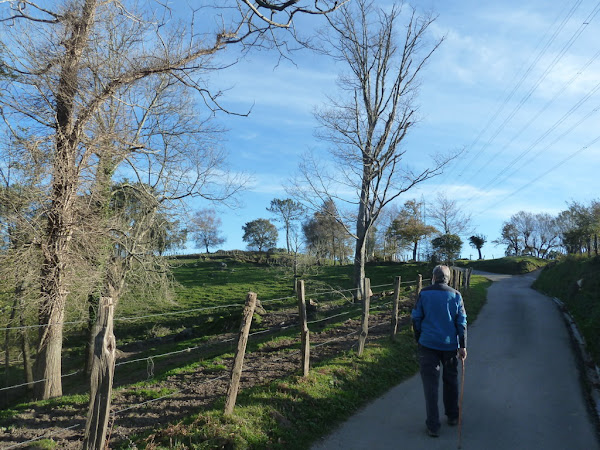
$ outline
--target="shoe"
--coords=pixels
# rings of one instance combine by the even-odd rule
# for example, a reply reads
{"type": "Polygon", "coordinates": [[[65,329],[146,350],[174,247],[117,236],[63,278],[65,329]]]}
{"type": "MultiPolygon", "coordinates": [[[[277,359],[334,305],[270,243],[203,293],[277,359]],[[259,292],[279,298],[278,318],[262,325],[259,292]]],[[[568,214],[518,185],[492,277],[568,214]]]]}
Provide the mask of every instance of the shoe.
{"type": "Polygon", "coordinates": [[[458,418],[448,418],[448,420],[447,422],[449,426],[456,426],[458,423],[458,418]]]}
{"type": "Polygon", "coordinates": [[[439,431],[433,431],[428,428],[426,428],[426,432],[428,436],[433,437],[439,437],[439,431]]]}

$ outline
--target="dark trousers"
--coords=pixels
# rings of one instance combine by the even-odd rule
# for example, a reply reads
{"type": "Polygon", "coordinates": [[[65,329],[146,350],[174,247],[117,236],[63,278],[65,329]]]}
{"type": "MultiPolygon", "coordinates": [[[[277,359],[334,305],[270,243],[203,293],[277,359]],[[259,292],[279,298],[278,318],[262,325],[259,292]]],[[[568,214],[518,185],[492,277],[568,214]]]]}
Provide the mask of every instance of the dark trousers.
{"type": "Polygon", "coordinates": [[[457,351],[441,351],[419,346],[419,353],[420,371],[422,379],[425,397],[427,417],[426,424],[429,429],[434,432],[439,430],[440,424],[438,407],[439,373],[443,368],[443,399],[445,411],[445,415],[450,419],[457,419],[459,414],[458,401],[458,364],[457,351]]]}

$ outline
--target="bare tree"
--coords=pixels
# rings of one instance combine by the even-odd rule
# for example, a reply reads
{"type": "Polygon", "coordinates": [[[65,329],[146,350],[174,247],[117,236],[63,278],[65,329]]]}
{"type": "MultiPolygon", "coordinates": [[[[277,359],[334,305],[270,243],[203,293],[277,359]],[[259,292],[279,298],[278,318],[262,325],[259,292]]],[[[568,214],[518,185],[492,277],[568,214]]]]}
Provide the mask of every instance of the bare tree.
{"type": "Polygon", "coordinates": [[[36,384],[37,397],[47,398],[61,395],[61,354],[64,316],[70,288],[67,282],[76,220],[76,203],[81,192],[87,167],[94,162],[97,147],[87,145],[93,117],[108,108],[112,99],[122,98],[142,81],[164,75],[170,80],[196,90],[210,109],[220,110],[219,93],[210,92],[203,82],[203,73],[218,68],[210,58],[231,44],[260,45],[268,42],[281,45],[271,32],[274,26],[293,29],[293,18],[300,13],[322,14],[336,8],[338,3],[320,2],[230,0],[216,14],[223,14],[220,28],[208,33],[198,31],[195,10],[186,26],[169,21],[171,10],[160,2],[152,3],[154,7],[136,11],[124,2],[106,2],[98,0],[78,0],[59,2],[50,7],[26,1],[2,1],[0,20],[5,28],[2,38],[3,60],[7,72],[18,75],[6,82],[0,102],[5,123],[27,127],[32,138],[42,140],[50,156],[51,178],[44,236],[41,242],[42,261],[39,317],[40,329],[36,365],[36,378],[44,381],[36,384]],[[119,67],[109,64],[111,53],[116,47],[121,54],[119,67]],[[232,10],[236,15],[226,18],[224,14],[232,10]]]}
{"type": "Polygon", "coordinates": [[[225,242],[225,238],[220,235],[221,219],[216,216],[216,211],[213,209],[207,208],[196,211],[192,217],[189,229],[198,246],[203,246],[206,248],[206,252],[209,253],[209,248],[219,245],[225,242]]]}
{"type": "MultiPolygon", "coordinates": [[[[405,137],[418,119],[416,101],[419,85],[419,75],[442,40],[426,45],[427,32],[434,19],[430,16],[419,17],[414,10],[409,14],[402,39],[396,37],[402,20],[401,7],[376,8],[372,2],[360,0],[344,6],[340,15],[329,19],[334,33],[327,37],[333,57],[347,68],[349,72],[340,76],[338,85],[346,97],[339,100],[329,98],[330,106],[320,110],[315,114],[321,126],[318,136],[333,145],[330,151],[337,172],[328,173],[321,157],[317,160],[308,154],[301,166],[301,175],[293,189],[305,200],[317,208],[325,201],[340,201],[352,204],[355,229],[349,231],[356,241],[354,256],[354,281],[358,294],[362,296],[367,239],[373,225],[386,205],[418,184],[438,174],[449,159],[434,159],[432,167],[414,171],[403,160],[407,150],[402,145],[405,137]],[[349,190],[356,193],[355,199],[343,194],[349,190]]],[[[337,217],[340,223],[346,223],[343,217],[337,217]]]]}
{"type": "Polygon", "coordinates": [[[433,202],[427,209],[427,214],[432,222],[433,226],[440,230],[441,234],[467,235],[473,232],[470,215],[457,207],[456,201],[447,198],[446,194],[439,193],[433,202]]]}

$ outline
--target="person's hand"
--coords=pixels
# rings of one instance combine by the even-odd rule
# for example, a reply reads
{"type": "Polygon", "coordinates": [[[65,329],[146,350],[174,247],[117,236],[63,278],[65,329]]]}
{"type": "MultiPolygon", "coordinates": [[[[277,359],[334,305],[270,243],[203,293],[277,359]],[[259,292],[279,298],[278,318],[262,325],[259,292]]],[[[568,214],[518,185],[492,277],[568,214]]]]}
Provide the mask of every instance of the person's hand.
{"type": "Polygon", "coordinates": [[[458,358],[462,360],[463,361],[465,360],[467,356],[467,352],[466,348],[459,348],[458,351],[458,358]]]}

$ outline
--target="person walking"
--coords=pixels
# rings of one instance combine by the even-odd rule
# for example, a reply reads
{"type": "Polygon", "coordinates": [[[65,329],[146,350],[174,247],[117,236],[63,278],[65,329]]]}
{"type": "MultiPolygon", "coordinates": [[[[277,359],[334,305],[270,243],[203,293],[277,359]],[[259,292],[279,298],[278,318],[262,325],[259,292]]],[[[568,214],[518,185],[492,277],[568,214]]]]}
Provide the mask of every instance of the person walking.
{"type": "Polygon", "coordinates": [[[465,360],[467,356],[466,344],[467,340],[467,318],[462,297],[458,291],[448,286],[450,278],[450,269],[442,264],[433,269],[431,285],[422,289],[411,315],[415,337],[418,344],[419,363],[426,404],[426,433],[432,437],[438,437],[441,426],[438,407],[439,375],[443,369],[443,401],[448,424],[453,426],[458,424],[459,412],[458,359],[465,360]]]}

